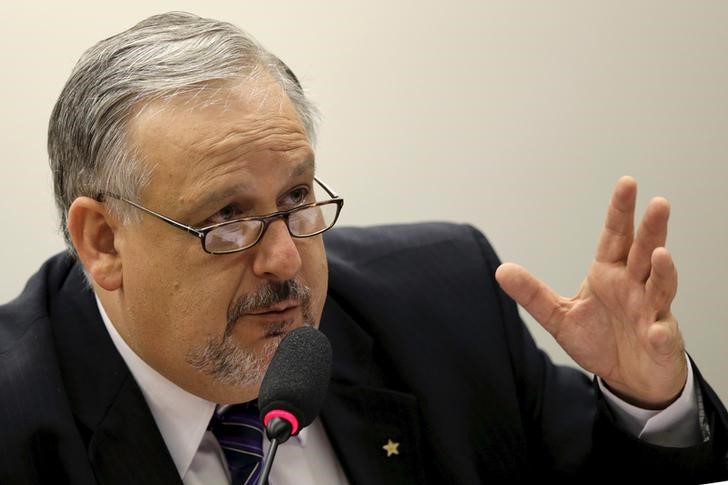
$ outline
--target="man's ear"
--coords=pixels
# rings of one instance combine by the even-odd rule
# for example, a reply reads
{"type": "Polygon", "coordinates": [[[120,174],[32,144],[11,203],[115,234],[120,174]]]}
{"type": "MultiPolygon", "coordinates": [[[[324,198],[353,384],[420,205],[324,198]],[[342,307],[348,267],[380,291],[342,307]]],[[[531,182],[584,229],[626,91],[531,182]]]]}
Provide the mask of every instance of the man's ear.
{"type": "Polygon", "coordinates": [[[79,258],[88,273],[96,284],[108,291],[116,290],[122,286],[122,267],[121,256],[117,251],[115,242],[116,232],[119,226],[118,222],[108,210],[104,204],[88,197],[78,197],[73,202],[68,210],[67,225],[70,236],[79,258]]]}

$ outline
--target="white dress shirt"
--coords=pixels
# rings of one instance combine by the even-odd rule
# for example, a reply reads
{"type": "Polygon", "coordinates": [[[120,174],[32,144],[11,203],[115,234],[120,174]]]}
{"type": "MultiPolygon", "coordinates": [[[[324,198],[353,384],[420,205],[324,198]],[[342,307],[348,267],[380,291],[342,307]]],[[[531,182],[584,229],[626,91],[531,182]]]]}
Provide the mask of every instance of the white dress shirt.
{"type": "MultiPolygon", "coordinates": [[[[99,312],[114,343],[140,388],[182,480],[185,485],[228,485],[230,479],[224,455],[215,437],[206,429],[217,405],[184,390],[154,370],[131,349],[117,331],[97,297],[99,312]]],[[[692,369],[689,364],[686,385],[680,397],[666,409],[659,411],[646,410],[635,407],[619,399],[600,382],[600,386],[617,417],[627,431],[651,443],[666,446],[688,446],[702,442],[692,369]]],[[[347,485],[348,483],[320,420],[316,419],[313,423],[278,448],[269,480],[276,485],[347,485]]],[[[270,443],[265,440],[264,449],[266,455],[270,443]]]]}

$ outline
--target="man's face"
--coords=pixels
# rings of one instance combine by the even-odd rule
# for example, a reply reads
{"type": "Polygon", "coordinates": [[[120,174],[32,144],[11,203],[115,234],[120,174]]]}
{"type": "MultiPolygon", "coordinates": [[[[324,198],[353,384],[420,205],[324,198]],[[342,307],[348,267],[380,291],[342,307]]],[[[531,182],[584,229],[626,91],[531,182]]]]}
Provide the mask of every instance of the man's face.
{"type": "MultiPolygon", "coordinates": [[[[238,402],[254,398],[266,367],[283,334],[305,324],[318,326],[326,294],[327,265],[321,236],[302,239],[292,239],[283,220],[273,221],[257,245],[239,253],[213,256],[203,251],[199,239],[145,214],[141,222],[120,227],[116,244],[122,259],[123,282],[112,319],[129,345],[153,368],[188,391],[215,402],[238,402]]],[[[228,86],[210,105],[185,96],[146,105],[130,125],[129,142],[153,170],[151,181],[143,191],[141,203],[148,208],[196,228],[245,216],[263,215],[313,200],[314,155],[293,105],[277,85],[268,79],[244,85],[228,86]]]]}

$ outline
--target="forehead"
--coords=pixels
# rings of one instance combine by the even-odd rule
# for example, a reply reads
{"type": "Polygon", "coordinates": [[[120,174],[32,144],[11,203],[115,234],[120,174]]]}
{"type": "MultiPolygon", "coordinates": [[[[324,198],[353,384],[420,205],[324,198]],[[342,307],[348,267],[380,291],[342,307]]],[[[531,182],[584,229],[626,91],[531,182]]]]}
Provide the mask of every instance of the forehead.
{"type": "Polygon", "coordinates": [[[151,147],[162,141],[201,153],[219,144],[239,144],[244,141],[253,142],[264,136],[274,137],[283,135],[304,134],[304,129],[293,104],[278,83],[267,76],[261,79],[235,82],[210,83],[184,93],[159,98],[141,104],[129,125],[129,140],[142,149],[151,147]]]}
{"type": "Polygon", "coordinates": [[[213,86],[204,90],[153,101],[142,107],[130,124],[128,134],[129,142],[153,171],[149,186],[168,188],[186,199],[195,197],[198,192],[212,189],[215,184],[225,180],[242,183],[253,178],[259,178],[269,172],[284,176],[286,171],[294,171],[304,162],[313,162],[313,152],[294,106],[278,84],[268,78],[250,82],[213,86]]]}

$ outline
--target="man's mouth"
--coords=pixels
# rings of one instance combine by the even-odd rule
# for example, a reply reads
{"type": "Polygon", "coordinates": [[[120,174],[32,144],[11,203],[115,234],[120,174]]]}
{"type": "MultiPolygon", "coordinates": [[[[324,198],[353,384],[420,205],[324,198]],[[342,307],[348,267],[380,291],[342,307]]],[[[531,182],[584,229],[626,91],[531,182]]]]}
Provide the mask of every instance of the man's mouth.
{"type": "Polygon", "coordinates": [[[281,316],[299,308],[301,304],[297,301],[289,300],[271,306],[263,309],[248,312],[248,315],[261,316],[281,316]]]}
{"type": "Polygon", "coordinates": [[[271,306],[246,313],[244,316],[250,318],[261,325],[265,338],[272,338],[281,337],[294,328],[296,322],[301,318],[301,303],[296,300],[287,300],[271,306]]]}

